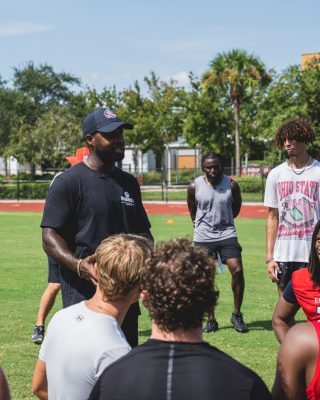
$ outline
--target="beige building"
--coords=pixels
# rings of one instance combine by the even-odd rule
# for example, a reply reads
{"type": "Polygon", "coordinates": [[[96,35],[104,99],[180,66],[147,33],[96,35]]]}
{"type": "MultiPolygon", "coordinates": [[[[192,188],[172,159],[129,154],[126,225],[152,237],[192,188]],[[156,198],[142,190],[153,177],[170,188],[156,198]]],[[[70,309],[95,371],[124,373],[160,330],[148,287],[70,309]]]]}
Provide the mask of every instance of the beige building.
{"type": "Polygon", "coordinates": [[[306,53],[301,55],[301,67],[303,71],[306,68],[307,64],[315,60],[318,60],[319,62],[318,64],[320,68],[320,52],[315,52],[317,53],[306,53]]]}

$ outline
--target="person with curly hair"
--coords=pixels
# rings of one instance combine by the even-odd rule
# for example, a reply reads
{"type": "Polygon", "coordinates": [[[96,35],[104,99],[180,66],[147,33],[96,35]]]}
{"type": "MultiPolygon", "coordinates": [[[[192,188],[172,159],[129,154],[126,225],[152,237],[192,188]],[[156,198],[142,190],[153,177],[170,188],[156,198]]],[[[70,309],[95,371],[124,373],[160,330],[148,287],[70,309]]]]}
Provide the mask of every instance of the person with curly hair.
{"type": "Polygon", "coordinates": [[[151,338],[111,365],[103,373],[92,390],[89,400],[118,399],[161,400],[165,399],[172,400],[216,399],[261,400],[271,399],[270,393],[259,376],[223,352],[203,341],[202,334],[202,325],[205,315],[211,312],[217,303],[218,293],[214,286],[215,278],[215,262],[205,249],[185,239],[177,239],[158,244],[153,255],[141,269],[141,298],[152,319],[151,338]]]}
{"type": "Polygon", "coordinates": [[[278,148],[284,148],[289,155],[289,159],[270,171],[267,179],[265,192],[264,205],[269,208],[266,231],[266,262],[268,274],[273,282],[277,282],[280,296],[291,278],[293,271],[307,266],[313,230],[315,225],[320,218],[320,198],[319,193],[320,171],[320,163],[309,155],[307,147],[315,138],[315,132],[309,121],[302,118],[292,118],[283,123],[275,133],[275,142],[278,148]]]}
{"type": "Polygon", "coordinates": [[[62,309],[55,314],[49,323],[47,333],[41,346],[33,377],[32,391],[41,399],[87,399],[94,384],[100,375],[107,366],[122,356],[128,353],[131,349],[121,328],[122,323],[131,305],[139,299],[139,284],[141,268],[152,253],[152,243],[146,238],[130,234],[120,234],[108,237],[99,245],[95,253],[96,261],[92,272],[97,280],[96,292],[92,298],[62,309]]]}

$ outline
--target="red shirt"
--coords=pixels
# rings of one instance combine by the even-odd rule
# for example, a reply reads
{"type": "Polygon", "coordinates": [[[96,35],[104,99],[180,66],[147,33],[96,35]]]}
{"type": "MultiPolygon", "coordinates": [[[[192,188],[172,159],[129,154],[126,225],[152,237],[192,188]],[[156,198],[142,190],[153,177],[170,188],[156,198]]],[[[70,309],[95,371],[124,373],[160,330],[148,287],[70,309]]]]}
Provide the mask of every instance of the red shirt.
{"type": "Polygon", "coordinates": [[[315,371],[314,375],[310,383],[306,389],[306,395],[308,400],[316,400],[320,399],[320,324],[316,321],[312,322],[314,328],[317,334],[318,340],[318,354],[315,371]]]}
{"type": "Polygon", "coordinates": [[[307,268],[303,268],[294,272],[292,275],[292,286],[297,300],[299,304],[303,310],[306,316],[308,321],[320,321],[320,286],[313,287],[313,282],[311,279],[311,275],[307,268]]]}

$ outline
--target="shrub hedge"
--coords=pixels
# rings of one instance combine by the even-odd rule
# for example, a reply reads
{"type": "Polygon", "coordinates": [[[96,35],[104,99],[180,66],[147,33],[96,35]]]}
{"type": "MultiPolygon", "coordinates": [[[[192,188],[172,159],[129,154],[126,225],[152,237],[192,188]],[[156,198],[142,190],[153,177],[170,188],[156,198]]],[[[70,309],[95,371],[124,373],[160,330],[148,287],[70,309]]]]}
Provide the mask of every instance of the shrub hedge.
{"type": "Polygon", "coordinates": [[[265,178],[257,177],[242,177],[240,178],[234,178],[234,179],[239,185],[242,193],[262,193],[262,186],[264,191],[265,183],[266,179],[265,178]]]}
{"type": "Polygon", "coordinates": [[[50,183],[51,182],[27,182],[29,183],[24,182],[19,184],[19,196],[18,193],[18,187],[17,183],[12,184],[12,183],[7,184],[3,183],[0,183],[0,199],[17,199],[18,197],[24,199],[44,199],[46,196],[50,183]]]}
{"type": "MultiPolygon", "coordinates": [[[[50,183],[50,181],[45,182],[37,181],[31,182],[20,182],[19,187],[19,198],[28,199],[45,199],[50,183]]],[[[262,185],[264,189],[265,182],[265,178],[255,177],[240,177],[242,178],[234,178],[239,184],[242,193],[262,193],[262,185]]],[[[14,180],[9,183],[0,180],[0,199],[18,199],[18,185],[14,180]]],[[[177,184],[186,185],[194,180],[194,170],[182,170],[177,177],[174,171],[171,177],[172,184],[179,183],[177,184]]],[[[149,172],[143,174],[143,185],[161,185],[162,181],[162,172],[149,172]]]]}

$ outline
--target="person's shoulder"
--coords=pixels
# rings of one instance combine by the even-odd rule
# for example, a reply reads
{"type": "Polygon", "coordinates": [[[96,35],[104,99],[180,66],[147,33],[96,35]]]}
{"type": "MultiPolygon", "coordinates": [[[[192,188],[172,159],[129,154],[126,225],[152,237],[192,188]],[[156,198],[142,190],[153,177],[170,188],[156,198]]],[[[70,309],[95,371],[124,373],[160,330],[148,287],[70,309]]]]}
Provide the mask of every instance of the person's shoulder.
{"type": "Polygon", "coordinates": [[[316,172],[318,175],[320,171],[320,161],[315,159],[314,158],[309,168],[307,169],[313,172],[316,172]]]}
{"type": "Polygon", "coordinates": [[[288,169],[288,165],[287,161],[285,161],[271,169],[268,175],[269,178],[269,176],[272,177],[279,175],[278,174],[284,170],[286,170],[288,169]]]}
{"type": "MultiPolygon", "coordinates": [[[[287,338],[291,341],[290,336],[295,337],[297,340],[302,341],[306,338],[305,334],[311,334],[315,333],[315,329],[313,325],[313,323],[307,322],[302,322],[304,323],[299,323],[292,326],[286,335],[285,338],[287,338]]],[[[315,322],[315,324],[319,324],[319,322],[315,322]]]]}
{"type": "Polygon", "coordinates": [[[230,374],[231,372],[232,371],[237,372],[253,380],[257,378],[261,379],[255,372],[229,355],[220,350],[215,347],[208,344],[207,345],[207,346],[201,349],[204,351],[214,359],[218,360],[221,365],[224,365],[225,368],[230,370],[230,374]]]}
{"type": "Polygon", "coordinates": [[[138,182],[135,176],[128,172],[121,169],[117,167],[115,167],[114,172],[113,170],[112,174],[115,178],[119,178],[123,180],[137,184],[138,184],[138,182]]]}
{"type": "Polygon", "coordinates": [[[191,185],[193,185],[194,188],[198,186],[198,185],[204,183],[205,181],[204,182],[204,177],[205,176],[201,175],[197,177],[196,177],[194,181],[190,183],[189,187],[191,185]]]}
{"type": "Polygon", "coordinates": [[[77,313],[84,309],[83,306],[83,300],[82,302],[72,305],[69,306],[59,310],[54,314],[50,322],[55,320],[59,320],[64,318],[69,315],[77,313]]]}
{"type": "Polygon", "coordinates": [[[144,359],[144,354],[146,350],[145,344],[143,344],[133,348],[131,351],[115,361],[106,368],[101,376],[108,377],[114,375],[112,374],[117,374],[118,371],[122,372],[125,368],[128,369],[133,368],[134,371],[136,367],[137,368],[145,363],[141,360],[144,359]]]}
{"type": "Polygon", "coordinates": [[[316,328],[316,324],[320,324],[316,321],[314,323],[306,322],[297,324],[290,328],[285,337],[282,343],[281,347],[284,352],[288,351],[291,355],[295,356],[297,358],[306,359],[316,351],[317,353],[318,347],[318,342],[316,328]],[[292,354],[293,352],[296,354],[292,354]]]}
{"type": "Polygon", "coordinates": [[[292,273],[292,280],[293,282],[302,279],[303,281],[307,280],[311,278],[311,275],[308,269],[309,268],[300,268],[292,273]]]}
{"type": "Polygon", "coordinates": [[[318,167],[319,169],[320,165],[320,161],[316,159],[313,159],[313,161],[311,165],[311,166],[318,167]]]}
{"type": "Polygon", "coordinates": [[[80,177],[83,177],[86,171],[86,168],[83,163],[79,163],[75,165],[56,175],[53,180],[51,184],[52,186],[66,182],[69,183],[76,179],[80,177]]]}
{"type": "Polygon", "coordinates": [[[193,181],[188,184],[188,190],[193,189],[197,188],[196,187],[196,180],[193,181]]]}

